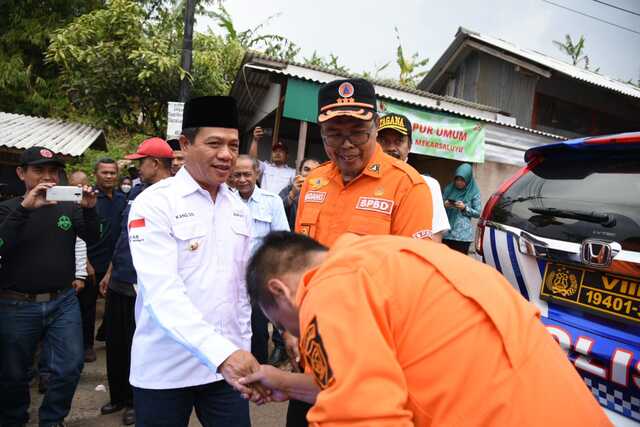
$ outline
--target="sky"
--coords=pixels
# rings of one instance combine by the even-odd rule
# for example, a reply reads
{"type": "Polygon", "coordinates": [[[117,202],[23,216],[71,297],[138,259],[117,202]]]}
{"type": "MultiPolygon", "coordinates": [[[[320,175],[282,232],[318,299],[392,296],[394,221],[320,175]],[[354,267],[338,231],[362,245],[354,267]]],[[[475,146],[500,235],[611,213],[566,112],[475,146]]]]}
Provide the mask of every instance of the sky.
{"type": "MultiPolygon", "coordinates": [[[[314,50],[326,58],[331,52],[339,57],[339,62],[354,72],[374,71],[378,67],[388,62],[393,63],[378,76],[398,78],[398,69],[395,63],[397,43],[394,27],[399,29],[405,56],[418,52],[421,58],[430,58],[430,64],[434,64],[452,41],[459,27],[500,38],[519,46],[569,61],[553,44],[553,40],[564,41],[566,33],[576,40],[583,34],[586,40],[586,52],[592,65],[600,68],[601,73],[615,78],[640,80],[640,35],[595,20],[552,5],[541,0],[394,0],[390,1],[370,0],[225,0],[224,5],[231,15],[238,30],[252,28],[264,22],[270,16],[278,14],[264,29],[264,33],[273,33],[285,36],[302,48],[299,58],[310,57],[314,50]]],[[[592,0],[550,0],[556,3],[631,29],[640,33],[640,16],[618,10],[592,0]]],[[[601,0],[607,3],[640,13],[640,0],[601,0]]],[[[220,32],[213,20],[200,17],[195,28],[201,32],[209,28],[220,32]]]]}

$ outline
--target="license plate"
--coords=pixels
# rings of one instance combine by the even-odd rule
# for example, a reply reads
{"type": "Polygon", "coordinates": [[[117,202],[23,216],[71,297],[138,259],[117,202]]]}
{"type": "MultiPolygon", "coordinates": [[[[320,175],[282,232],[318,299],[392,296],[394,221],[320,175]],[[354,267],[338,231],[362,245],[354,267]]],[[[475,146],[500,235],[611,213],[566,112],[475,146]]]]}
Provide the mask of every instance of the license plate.
{"type": "Polygon", "coordinates": [[[579,307],[612,318],[640,325],[640,280],[583,268],[548,262],[546,268],[541,289],[541,298],[547,300],[579,307]]]}

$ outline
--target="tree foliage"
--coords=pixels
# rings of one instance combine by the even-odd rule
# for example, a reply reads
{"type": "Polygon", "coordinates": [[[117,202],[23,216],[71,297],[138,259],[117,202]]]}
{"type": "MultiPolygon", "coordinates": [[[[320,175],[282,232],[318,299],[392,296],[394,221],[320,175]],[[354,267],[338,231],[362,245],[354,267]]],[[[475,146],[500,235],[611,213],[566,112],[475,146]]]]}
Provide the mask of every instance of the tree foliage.
{"type": "Polygon", "coordinates": [[[280,14],[276,14],[268,17],[265,21],[253,28],[240,31],[236,27],[230,14],[224,7],[221,2],[216,10],[204,13],[216,20],[219,27],[225,31],[227,41],[237,43],[245,49],[262,50],[265,54],[275,58],[287,61],[293,61],[300,51],[300,48],[294,43],[285,37],[277,34],[264,34],[263,30],[273,19],[277,18],[280,14]]]}
{"type": "Polygon", "coordinates": [[[303,64],[318,67],[334,71],[340,74],[349,74],[350,72],[348,68],[340,64],[338,56],[331,53],[327,59],[321,56],[314,50],[311,56],[303,59],[303,64]]]}
{"type": "Polygon", "coordinates": [[[582,63],[585,70],[590,70],[595,72],[599,72],[600,68],[592,69],[590,65],[590,60],[588,55],[584,54],[585,48],[585,39],[582,34],[576,43],[569,34],[566,34],[564,43],[554,40],[551,42],[561,51],[570,57],[574,66],[578,66],[582,63]]]}
{"type": "Polygon", "coordinates": [[[232,41],[228,42],[214,34],[195,34],[194,39],[194,60],[191,74],[187,74],[180,66],[180,52],[182,39],[181,10],[165,8],[150,13],[141,4],[128,0],[111,0],[105,8],[83,15],[64,28],[56,32],[47,53],[47,59],[60,67],[62,84],[77,111],[94,118],[97,126],[105,126],[150,134],[163,134],[165,125],[167,102],[178,100],[179,82],[182,77],[192,79],[194,96],[205,94],[211,95],[227,93],[243,54],[242,46],[232,41]]]}
{"type": "Polygon", "coordinates": [[[2,0],[0,11],[0,110],[25,114],[48,115],[54,111],[63,110],[67,104],[59,92],[56,80],[59,71],[55,67],[44,62],[44,52],[49,44],[52,32],[65,25],[78,16],[101,7],[101,0],[2,0]]]}
{"type": "Polygon", "coordinates": [[[411,87],[416,87],[420,81],[428,72],[428,70],[424,70],[420,71],[420,69],[428,65],[429,58],[420,59],[418,51],[409,57],[405,56],[398,28],[395,26],[395,31],[398,44],[396,55],[396,62],[400,70],[399,77],[399,83],[404,86],[411,87]]]}

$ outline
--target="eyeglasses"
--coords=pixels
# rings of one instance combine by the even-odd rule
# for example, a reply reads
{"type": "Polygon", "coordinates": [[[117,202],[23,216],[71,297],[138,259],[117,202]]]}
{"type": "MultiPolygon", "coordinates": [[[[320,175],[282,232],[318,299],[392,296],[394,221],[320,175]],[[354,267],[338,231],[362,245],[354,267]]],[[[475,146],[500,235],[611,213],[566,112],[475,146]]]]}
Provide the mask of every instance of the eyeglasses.
{"type": "Polygon", "coordinates": [[[324,143],[333,148],[337,148],[343,145],[346,140],[348,139],[350,143],[356,146],[362,145],[368,142],[371,134],[372,130],[366,131],[359,131],[348,134],[335,134],[321,135],[324,143]]]}

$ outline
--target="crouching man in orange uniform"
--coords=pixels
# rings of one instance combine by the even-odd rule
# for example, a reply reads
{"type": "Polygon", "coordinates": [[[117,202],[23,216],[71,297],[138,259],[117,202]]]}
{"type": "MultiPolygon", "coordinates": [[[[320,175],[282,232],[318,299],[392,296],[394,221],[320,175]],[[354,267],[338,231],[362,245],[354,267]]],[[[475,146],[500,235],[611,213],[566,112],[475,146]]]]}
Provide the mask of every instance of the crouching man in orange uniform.
{"type": "Polygon", "coordinates": [[[271,389],[270,400],[299,399],[314,404],[307,417],[312,426],[598,426],[611,425],[604,413],[561,350],[539,320],[538,310],[522,298],[497,271],[435,243],[394,236],[367,236],[343,235],[329,250],[309,237],[286,232],[276,232],[267,236],[262,246],[254,255],[247,270],[247,287],[254,307],[259,306],[274,324],[300,338],[300,350],[306,374],[289,374],[268,366],[241,380],[245,386],[261,384],[271,389]]]}

